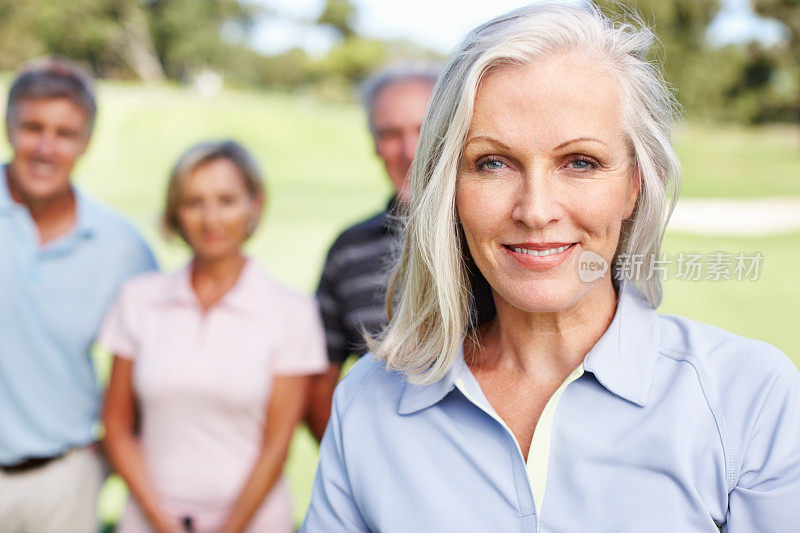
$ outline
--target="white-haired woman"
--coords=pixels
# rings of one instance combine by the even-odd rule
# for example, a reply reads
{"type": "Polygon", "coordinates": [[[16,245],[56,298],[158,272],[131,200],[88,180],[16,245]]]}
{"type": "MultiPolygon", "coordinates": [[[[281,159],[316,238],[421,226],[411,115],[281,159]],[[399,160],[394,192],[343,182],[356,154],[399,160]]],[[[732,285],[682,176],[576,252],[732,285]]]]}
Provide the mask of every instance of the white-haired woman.
{"type": "Polygon", "coordinates": [[[170,177],[164,219],[166,229],[181,236],[193,250],[192,262],[179,272],[148,274],[125,283],[103,326],[99,340],[115,354],[103,415],[106,431],[104,442],[112,464],[128,484],[132,497],[117,531],[130,533],[191,531],[212,533],[242,531],[288,533],[293,530],[290,496],[282,474],[291,436],[303,412],[311,374],[324,371],[326,365],[322,329],[314,301],[291,292],[269,279],[241,248],[258,224],[264,199],[261,175],[250,155],[236,142],[201,143],[189,149],[178,161],[170,177]]]}
{"type": "Polygon", "coordinates": [[[681,318],[657,315],[661,292],[657,275],[616,281],[616,269],[604,269],[620,255],[658,257],[661,238],[676,195],[678,164],[669,138],[674,103],[656,68],[644,59],[653,37],[646,29],[613,24],[594,8],[543,2],[504,15],[470,32],[450,59],[435,88],[413,168],[413,191],[404,244],[387,301],[395,303],[390,324],[373,348],[377,360],[364,357],[338,388],[304,531],[460,531],[717,531],[723,523],[728,531],[797,531],[800,517],[800,375],[786,356],[771,346],[681,318]],[[488,293],[495,309],[487,314],[479,301],[488,293]]]}

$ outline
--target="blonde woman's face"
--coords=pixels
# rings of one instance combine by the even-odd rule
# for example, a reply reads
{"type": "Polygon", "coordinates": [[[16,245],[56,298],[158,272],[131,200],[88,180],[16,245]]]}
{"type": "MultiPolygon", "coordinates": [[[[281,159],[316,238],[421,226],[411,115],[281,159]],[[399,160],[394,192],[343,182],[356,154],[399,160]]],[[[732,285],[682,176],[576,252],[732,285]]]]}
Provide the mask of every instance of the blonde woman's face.
{"type": "Polygon", "coordinates": [[[215,260],[239,253],[242,245],[248,236],[248,226],[257,221],[260,210],[260,199],[251,197],[240,170],[229,159],[219,158],[196,168],[186,179],[182,187],[177,215],[183,234],[197,257],[208,260],[215,260]]]}
{"type": "Polygon", "coordinates": [[[458,178],[456,197],[458,215],[472,258],[493,289],[494,297],[528,312],[558,312],[576,304],[600,283],[611,283],[609,270],[602,278],[589,282],[580,281],[578,261],[584,251],[594,252],[610,264],[618,243],[622,221],[632,214],[639,189],[623,134],[618,82],[606,67],[574,55],[561,55],[541,59],[524,66],[503,66],[488,75],[479,87],[458,178]]]}

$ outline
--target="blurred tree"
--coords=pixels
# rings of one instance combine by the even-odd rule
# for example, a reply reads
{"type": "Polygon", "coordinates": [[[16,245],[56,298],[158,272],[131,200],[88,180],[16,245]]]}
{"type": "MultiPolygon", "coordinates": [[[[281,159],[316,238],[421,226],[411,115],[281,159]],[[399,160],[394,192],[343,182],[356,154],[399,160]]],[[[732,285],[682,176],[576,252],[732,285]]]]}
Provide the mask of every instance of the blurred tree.
{"type": "Polygon", "coordinates": [[[713,79],[718,75],[714,66],[719,56],[706,40],[706,32],[709,25],[720,9],[720,0],[673,0],[668,2],[661,0],[596,0],[595,4],[615,19],[630,20],[638,15],[655,32],[661,43],[660,50],[652,52],[663,64],[665,78],[676,87],[678,100],[691,111],[708,109],[709,97],[719,93],[719,79],[713,79]]]}
{"type": "Polygon", "coordinates": [[[773,18],[779,21],[787,28],[789,35],[789,42],[796,55],[798,60],[800,60],[800,0],[752,0],[752,4],[755,12],[765,17],[773,18]]]}
{"type": "Polygon", "coordinates": [[[231,80],[236,84],[247,86],[269,87],[281,89],[293,89],[308,83],[316,82],[318,77],[311,60],[303,49],[296,48],[271,56],[263,56],[246,45],[240,45],[229,50],[230,57],[225,71],[231,80]]]}
{"type": "MultiPolygon", "coordinates": [[[[792,120],[798,116],[798,81],[797,63],[782,45],[767,47],[756,42],[714,48],[706,39],[707,28],[720,9],[720,0],[674,0],[669,2],[658,0],[596,0],[597,5],[615,18],[630,19],[638,15],[653,29],[661,42],[660,50],[653,53],[663,62],[665,78],[674,85],[677,97],[692,116],[752,123],[780,120],[792,120]]],[[[778,17],[788,25],[800,23],[800,0],[756,0],[756,6],[763,14],[778,17]]],[[[800,29],[793,30],[796,39],[800,29]]]]}
{"type": "Polygon", "coordinates": [[[21,63],[44,54],[57,54],[77,59],[87,64],[97,72],[106,64],[118,65],[121,61],[109,48],[108,44],[114,40],[118,32],[118,26],[114,19],[114,6],[109,0],[75,0],[71,2],[50,2],[46,0],[27,0],[23,2],[12,0],[0,0],[0,67],[7,69],[16,67],[21,63]],[[81,31],[75,30],[79,22],[81,31]]]}
{"type": "Polygon", "coordinates": [[[185,82],[191,80],[204,69],[210,68],[224,75],[228,83],[291,89],[301,87],[331,100],[347,100],[353,97],[352,85],[387,62],[403,59],[441,58],[429,50],[407,41],[385,41],[360,35],[356,32],[357,6],[353,0],[326,0],[319,15],[311,19],[293,19],[292,23],[327,27],[339,37],[327,54],[320,58],[311,58],[299,48],[266,57],[252,49],[247,42],[253,26],[270,10],[251,0],[31,0],[0,0],[0,69],[14,69],[32,58],[44,55],[61,55],[86,65],[99,77],[138,78],[146,82],[170,79],[185,82]]]}
{"type": "Polygon", "coordinates": [[[349,0],[326,0],[324,9],[317,20],[317,24],[328,25],[332,27],[345,38],[347,38],[356,34],[354,27],[355,20],[357,15],[357,10],[353,3],[349,0]]]}
{"type": "Polygon", "coordinates": [[[789,70],[783,77],[789,81],[792,77],[796,85],[792,112],[794,120],[800,121],[800,76],[798,72],[800,68],[800,0],[752,0],[754,10],[760,15],[776,19],[782,23],[788,32],[788,46],[791,57],[790,64],[787,66],[789,70]]]}
{"type": "Polygon", "coordinates": [[[441,55],[419,45],[406,40],[385,40],[359,35],[354,26],[357,15],[356,5],[350,0],[326,0],[324,9],[314,23],[334,28],[341,38],[329,51],[326,56],[312,63],[311,70],[314,81],[321,86],[323,97],[333,99],[343,99],[345,93],[352,96],[352,86],[382,66],[393,61],[408,60],[442,60],[441,55]]]}
{"type": "Polygon", "coordinates": [[[158,80],[166,76],[175,79],[184,79],[200,68],[208,66],[223,70],[231,56],[230,51],[237,43],[226,43],[221,30],[225,24],[235,24],[245,33],[252,26],[255,16],[262,10],[253,4],[230,0],[71,0],[67,2],[47,0],[0,0],[0,68],[11,69],[35,57],[47,54],[64,56],[88,65],[98,76],[136,76],[146,81],[158,80]]]}
{"type": "Polygon", "coordinates": [[[326,56],[318,63],[318,67],[327,75],[335,75],[351,81],[356,81],[364,77],[384,63],[386,54],[387,44],[379,40],[353,35],[344,39],[332,48],[326,56]]]}
{"type": "MultiPolygon", "coordinates": [[[[226,43],[222,36],[223,24],[234,24],[246,31],[252,24],[256,9],[252,4],[245,4],[235,0],[150,0],[148,7],[150,32],[158,59],[164,70],[171,79],[185,80],[200,69],[208,67],[224,71],[227,62],[232,56],[228,53],[233,43],[226,43]]],[[[120,0],[127,2],[137,2],[140,0],[120,0]]]]}
{"type": "Polygon", "coordinates": [[[151,36],[147,11],[141,2],[134,0],[116,0],[116,6],[119,16],[119,20],[121,27],[120,37],[116,42],[120,56],[143,81],[147,82],[158,81],[164,78],[165,74],[156,52],[151,36]]]}

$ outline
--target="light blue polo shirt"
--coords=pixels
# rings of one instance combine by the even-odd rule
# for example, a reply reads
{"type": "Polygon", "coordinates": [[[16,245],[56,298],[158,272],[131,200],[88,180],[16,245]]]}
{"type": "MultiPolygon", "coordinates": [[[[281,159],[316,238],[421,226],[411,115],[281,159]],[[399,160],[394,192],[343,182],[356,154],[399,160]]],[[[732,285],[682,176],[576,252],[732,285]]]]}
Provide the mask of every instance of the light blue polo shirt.
{"type": "Polygon", "coordinates": [[[41,247],[37,230],[26,207],[13,201],[8,190],[4,169],[0,173],[0,344],[0,465],[11,465],[26,458],[54,456],[72,447],[85,445],[96,439],[100,397],[90,357],[90,350],[104,314],[122,281],[133,274],[155,268],[154,257],[136,230],[119,215],[76,191],[77,219],[73,232],[41,247]]]}
{"type": "Polygon", "coordinates": [[[717,532],[720,524],[725,532],[800,532],[800,373],[785,355],[774,347],[683,318],[659,315],[630,284],[625,284],[612,324],[548,404],[536,428],[526,463],[514,437],[490,405],[460,354],[446,378],[427,386],[412,385],[367,356],[360,360],[336,390],[332,416],[320,449],[320,463],[303,532],[540,532],[717,532]]]}

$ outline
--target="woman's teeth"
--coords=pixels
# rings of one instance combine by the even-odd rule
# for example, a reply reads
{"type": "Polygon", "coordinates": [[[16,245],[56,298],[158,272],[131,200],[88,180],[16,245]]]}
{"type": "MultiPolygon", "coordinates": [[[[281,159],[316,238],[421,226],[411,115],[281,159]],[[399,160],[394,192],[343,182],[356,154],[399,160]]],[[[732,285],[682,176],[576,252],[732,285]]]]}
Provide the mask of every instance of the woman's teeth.
{"type": "Polygon", "coordinates": [[[511,249],[516,252],[534,256],[545,256],[563,252],[572,246],[572,244],[565,246],[543,250],[534,250],[525,248],[521,248],[510,246],[511,249]]]}

